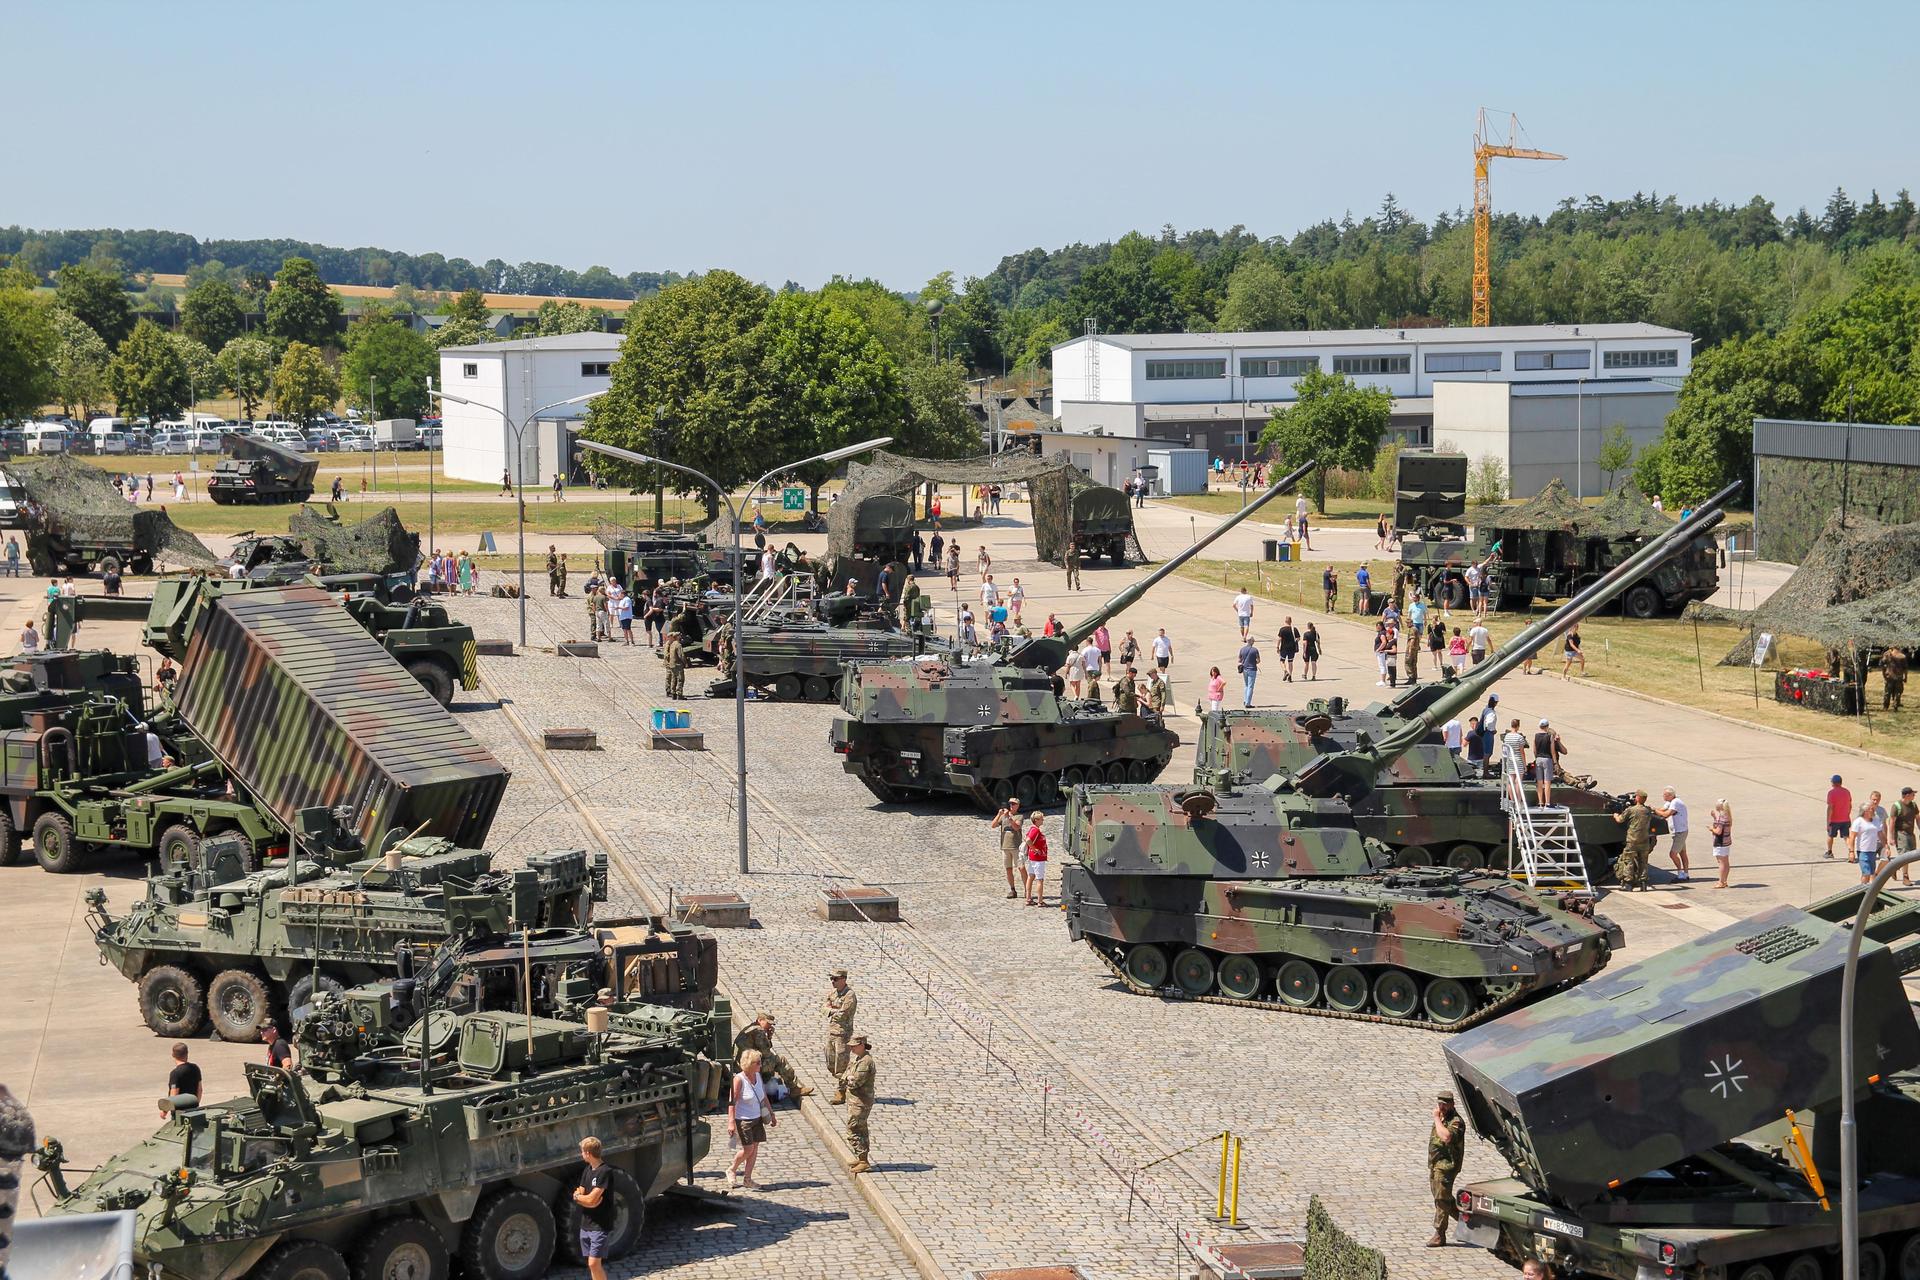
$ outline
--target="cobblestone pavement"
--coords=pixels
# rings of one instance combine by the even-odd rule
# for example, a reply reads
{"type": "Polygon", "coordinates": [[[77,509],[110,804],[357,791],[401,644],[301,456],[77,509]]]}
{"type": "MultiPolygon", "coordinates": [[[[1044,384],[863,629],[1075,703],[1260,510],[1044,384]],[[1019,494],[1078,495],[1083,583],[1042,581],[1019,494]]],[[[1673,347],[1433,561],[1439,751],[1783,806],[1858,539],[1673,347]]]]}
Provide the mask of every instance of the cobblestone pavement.
{"type": "MultiPolygon", "coordinates": [[[[825,708],[759,703],[750,708],[753,875],[734,873],[731,716],[725,703],[692,703],[709,751],[683,755],[646,752],[641,729],[662,688],[661,667],[638,647],[579,662],[537,653],[485,662],[484,678],[508,709],[470,711],[462,717],[516,772],[494,844],[537,847],[587,839],[554,778],[576,793],[655,903],[675,892],[737,888],[753,902],[758,928],[722,934],[722,976],[740,1004],[777,1013],[783,1049],[805,1066],[818,1061],[825,971],[845,963],[862,998],[859,1026],[874,1036],[880,1076],[871,1182],[942,1273],[1067,1260],[1100,1277],[1166,1276],[1182,1230],[1211,1240],[1213,1134],[1230,1127],[1246,1141],[1241,1215],[1267,1237],[1299,1233],[1309,1192],[1320,1193],[1346,1227],[1387,1251],[1396,1270],[1430,1277],[1488,1277],[1510,1273],[1474,1249],[1421,1250],[1430,1222],[1424,1165],[1426,1115],[1445,1074],[1434,1034],[1144,999],[1121,991],[1085,947],[1069,943],[1058,913],[1006,901],[998,854],[978,817],[963,809],[877,807],[825,748],[825,708]],[[880,883],[900,894],[904,925],[826,924],[811,914],[826,884],[880,883]],[[515,720],[536,736],[545,727],[588,723],[600,730],[600,752],[531,756],[515,720]]],[[[529,601],[537,644],[579,631],[577,602],[529,601]]],[[[512,602],[474,599],[458,606],[483,635],[509,633],[512,602]]],[[[1484,1146],[1469,1153],[1468,1177],[1503,1172],[1484,1146]]]]}

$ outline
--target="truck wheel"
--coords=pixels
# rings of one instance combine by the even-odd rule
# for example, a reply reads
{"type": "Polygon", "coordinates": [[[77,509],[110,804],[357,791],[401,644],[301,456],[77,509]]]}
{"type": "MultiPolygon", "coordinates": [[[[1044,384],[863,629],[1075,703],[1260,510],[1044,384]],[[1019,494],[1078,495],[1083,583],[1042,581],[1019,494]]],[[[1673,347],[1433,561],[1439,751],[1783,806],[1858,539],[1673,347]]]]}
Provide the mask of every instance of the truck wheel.
{"type": "Polygon", "coordinates": [[[294,1240],[278,1246],[251,1272],[252,1280],[350,1280],[346,1262],[336,1250],[318,1241],[294,1240]]]}
{"type": "Polygon", "coordinates": [[[401,1217],[386,1220],[370,1228],[354,1251],[353,1280],[447,1280],[450,1268],[448,1251],[438,1231],[418,1217],[401,1217]]]}
{"type": "Polygon", "coordinates": [[[290,1023],[297,1026],[313,1013],[313,1006],[319,996],[331,994],[337,996],[343,994],[345,989],[343,984],[323,971],[317,977],[309,970],[293,981],[288,993],[287,1002],[290,1023]]]}
{"type": "Polygon", "coordinates": [[[84,854],[83,848],[75,839],[71,822],[60,812],[50,812],[42,815],[33,826],[33,839],[36,858],[44,870],[60,874],[71,874],[79,871],[84,854]]]}
{"type": "Polygon", "coordinates": [[[19,832],[14,826],[10,812],[4,805],[0,805],[0,867],[15,865],[21,860],[22,842],[19,832]]]}
{"type": "Polygon", "coordinates": [[[161,834],[156,846],[158,856],[163,870],[185,870],[196,864],[201,848],[201,837],[188,822],[177,822],[168,826],[161,834]]]}
{"type": "Polygon", "coordinates": [[[1658,592],[1648,584],[1640,583],[1629,589],[1623,598],[1622,607],[1624,613],[1630,617],[1643,620],[1655,617],[1660,612],[1661,602],[1658,592]]]}
{"type": "Polygon", "coordinates": [[[102,574],[119,572],[122,566],[117,556],[109,554],[101,559],[99,568],[102,574]]]}
{"type": "Polygon", "coordinates": [[[407,664],[407,670],[442,708],[449,706],[453,698],[454,687],[452,679],[441,665],[431,660],[419,659],[407,664]]]}
{"type": "Polygon", "coordinates": [[[472,1280],[538,1280],[548,1272],[555,1246],[556,1226],[552,1210],[544,1200],[528,1189],[508,1186],[487,1197],[467,1224],[462,1243],[462,1259],[472,1280]]]}
{"type": "MultiPolygon", "coordinates": [[[[614,1205],[614,1220],[607,1232],[607,1257],[612,1260],[625,1256],[637,1245],[644,1226],[645,1212],[644,1199],[634,1181],[624,1170],[608,1165],[611,1175],[607,1195],[614,1205]]],[[[578,1247],[584,1213],[580,1206],[571,1201],[571,1181],[562,1192],[563,1214],[556,1214],[566,1223],[560,1250],[564,1257],[577,1266],[585,1266],[585,1259],[578,1247]]]]}
{"type": "Polygon", "coordinates": [[[138,984],[138,998],[143,1020],[157,1035],[178,1039],[196,1035],[204,1022],[206,1010],[203,987],[198,977],[182,967],[159,964],[142,975],[138,984]]]}
{"type": "Polygon", "coordinates": [[[151,556],[141,555],[134,558],[131,562],[131,568],[136,575],[150,575],[153,571],[153,560],[151,556]]]}
{"type": "Polygon", "coordinates": [[[232,1043],[252,1043],[259,1039],[261,1027],[271,1017],[271,996],[263,979],[248,970],[235,968],[222,971],[213,978],[207,989],[207,1010],[215,1033],[220,1039],[232,1043]]]}

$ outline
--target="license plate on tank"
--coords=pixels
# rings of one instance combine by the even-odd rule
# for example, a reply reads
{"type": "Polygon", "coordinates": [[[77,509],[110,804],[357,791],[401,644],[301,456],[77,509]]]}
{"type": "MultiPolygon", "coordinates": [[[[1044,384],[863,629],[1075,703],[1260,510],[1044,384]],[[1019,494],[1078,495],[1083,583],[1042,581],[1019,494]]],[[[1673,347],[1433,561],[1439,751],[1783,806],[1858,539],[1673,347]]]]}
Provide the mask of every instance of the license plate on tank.
{"type": "Polygon", "coordinates": [[[1585,1234],[1584,1227],[1578,1224],[1551,1217],[1543,1217],[1541,1221],[1541,1229],[1576,1239],[1583,1239],[1585,1234]]]}
{"type": "Polygon", "coordinates": [[[922,758],[921,753],[914,751],[900,751],[899,758],[904,761],[918,761],[922,758]]]}

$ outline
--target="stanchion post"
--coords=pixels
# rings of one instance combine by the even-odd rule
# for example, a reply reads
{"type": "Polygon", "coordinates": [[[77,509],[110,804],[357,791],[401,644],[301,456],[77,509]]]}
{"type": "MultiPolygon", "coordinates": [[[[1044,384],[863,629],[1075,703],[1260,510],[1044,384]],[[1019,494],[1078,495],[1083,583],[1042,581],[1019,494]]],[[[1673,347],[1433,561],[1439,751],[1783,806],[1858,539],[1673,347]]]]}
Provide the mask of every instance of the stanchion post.
{"type": "Polygon", "coordinates": [[[1238,1217],[1238,1206],[1240,1190],[1240,1178],[1242,1159],[1242,1140],[1236,1135],[1233,1139],[1233,1150],[1231,1188],[1231,1196],[1229,1204],[1228,1220],[1224,1225],[1226,1229],[1235,1230],[1246,1229],[1238,1217]]]}
{"type": "Polygon", "coordinates": [[[1224,1130],[1219,1134],[1220,1146],[1219,1164],[1216,1186],[1216,1212],[1209,1220],[1217,1224],[1223,1224],[1228,1221],[1227,1210],[1229,1159],[1232,1138],[1230,1131],[1224,1130]]]}

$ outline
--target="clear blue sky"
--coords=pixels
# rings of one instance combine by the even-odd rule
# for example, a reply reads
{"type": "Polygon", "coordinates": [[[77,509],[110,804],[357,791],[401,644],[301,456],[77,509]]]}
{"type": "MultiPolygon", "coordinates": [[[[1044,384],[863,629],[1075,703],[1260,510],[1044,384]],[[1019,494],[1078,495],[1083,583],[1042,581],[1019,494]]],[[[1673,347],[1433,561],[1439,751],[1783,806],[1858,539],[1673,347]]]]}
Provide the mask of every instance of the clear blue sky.
{"type": "Polygon", "coordinates": [[[1496,208],[1545,213],[1560,196],[1660,190],[1690,201],[1768,195],[1786,213],[1843,185],[1857,198],[1920,183],[1914,102],[1920,64],[1920,5],[1905,3],[1416,4],[838,3],[426,3],[9,3],[7,125],[0,133],[0,221],[42,227],[153,226],[209,237],[270,237],[627,270],[731,268],[770,283],[868,275],[911,289],[940,269],[982,274],[1007,253],[1173,225],[1287,234],[1324,216],[1365,215],[1389,189],[1420,217],[1471,203],[1470,135],[1477,106],[1517,111],[1535,146],[1568,154],[1566,163],[1496,162],[1496,208]]]}

